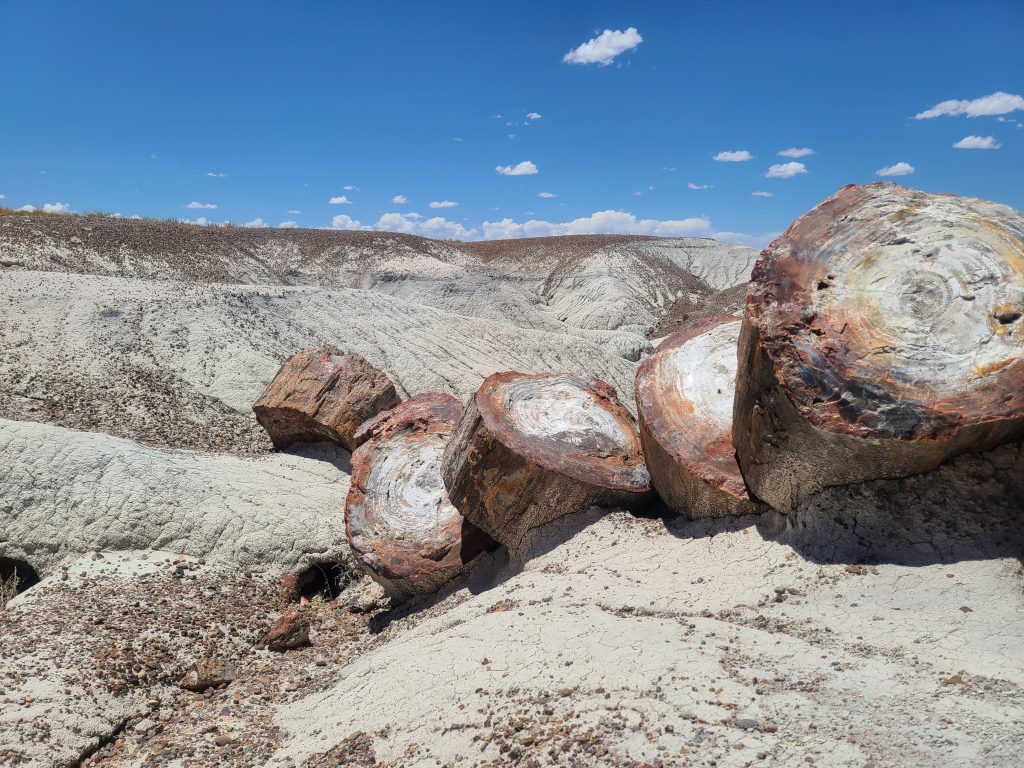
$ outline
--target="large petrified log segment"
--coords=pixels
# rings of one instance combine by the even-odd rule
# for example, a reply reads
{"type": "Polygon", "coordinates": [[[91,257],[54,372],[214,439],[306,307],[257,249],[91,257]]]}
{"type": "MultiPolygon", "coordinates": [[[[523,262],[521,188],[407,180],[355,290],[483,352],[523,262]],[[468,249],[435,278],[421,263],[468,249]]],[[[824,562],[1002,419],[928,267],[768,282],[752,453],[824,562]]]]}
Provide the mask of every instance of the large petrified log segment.
{"type": "Polygon", "coordinates": [[[925,472],[958,453],[985,449],[1024,436],[1024,216],[1007,207],[975,199],[928,194],[885,183],[846,187],[801,218],[763,253],[754,270],[740,342],[733,436],[743,474],[753,493],[780,510],[790,509],[823,487],[925,472]]]}
{"type": "Polygon", "coordinates": [[[360,431],[365,442],[353,453],[351,484],[345,507],[346,535],[357,560],[392,597],[403,598],[431,592],[468,569],[479,554],[498,545],[463,517],[449,500],[440,473],[442,453],[464,409],[460,402],[447,394],[429,393],[416,396],[365,424],[360,431]]]}
{"type": "Polygon", "coordinates": [[[714,517],[755,513],[765,507],[750,497],[737,463],[732,442],[733,401],[737,364],[736,350],[742,319],[734,316],[715,316],[666,338],[638,369],[635,388],[641,440],[654,487],[671,510],[692,517],[714,517]]]}
{"type": "Polygon", "coordinates": [[[357,354],[343,352],[333,346],[317,349],[301,350],[286,360],[270,384],[253,406],[256,418],[268,433],[276,448],[283,448],[300,441],[328,441],[337,443],[352,451],[357,445],[354,435],[362,423],[381,412],[397,405],[400,401],[393,384],[386,375],[357,354]]]}
{"type": "Polygon", "coordinates": [[[613,387],[599,380],[586,381],[571,374],[529,375],[513,371],[491,375],[471,399],[443,458],[443,476],[451,499],[464,515],[514,553],[518,551],[528,531],[561,516],[596,505],[634,508],[650,500],[650,483],[633,417],[618,399],[613,387]]]}

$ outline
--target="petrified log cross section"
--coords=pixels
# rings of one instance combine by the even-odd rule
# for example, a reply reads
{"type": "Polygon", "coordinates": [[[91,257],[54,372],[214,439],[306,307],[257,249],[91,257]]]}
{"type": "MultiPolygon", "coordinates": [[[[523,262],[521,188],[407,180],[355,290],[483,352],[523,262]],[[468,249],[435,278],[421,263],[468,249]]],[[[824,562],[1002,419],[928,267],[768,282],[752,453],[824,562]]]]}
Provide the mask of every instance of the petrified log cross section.
{"type": "Polygon", "coordinates": [[[740,344],[733,440],[747,484],[756,495],[778,509],[790,509],[815,492],[828,486],[925,472],[957,453],[986,449],[1024,434],[1024,216],[1007,207],[973,199],[928,194],[887,183],[846,187],[801,218],[763,253],[753,272],[740,344]]]}
{"type": "Polygon", "coordinates": [[[641,437],[647,464],[654,486],[667,506],[675,512],[692,517],[713,517],[753,513],[763,510],[764,506],[751,498],[737,464],[732,443],[732,415],[737,363],[736,354],[741,319],[733,316],[717,316],[667,337],[638,370],[635,390],[641,437]]]}
{"type": "Polygon", "coordinates": [[[588,381],[569,374],[530,375],[514,372],[492,374],[471,399],[444,456],[443,475],[452,501],[470,520],[514,552],[518,552],[528,531],[560,516],[596,505],[635,507],[650,500],[650,482],[634,421],[611,386],[599,380],[588,381]]]}
{"type": "Polygon", "coordinates": [[[402,598],[432,592],[449,580],[465,572],[480,553],[497,546],[487,535],[465,520],[449,500],[440,473],[441,456],[463,410],[462,404],[448,394],[428,393],[410,399],[362,426],[359,437],[366,440],[353,454],[351,484],[345,507],[346,534],[356,559],[393,597],[402,598]]]}

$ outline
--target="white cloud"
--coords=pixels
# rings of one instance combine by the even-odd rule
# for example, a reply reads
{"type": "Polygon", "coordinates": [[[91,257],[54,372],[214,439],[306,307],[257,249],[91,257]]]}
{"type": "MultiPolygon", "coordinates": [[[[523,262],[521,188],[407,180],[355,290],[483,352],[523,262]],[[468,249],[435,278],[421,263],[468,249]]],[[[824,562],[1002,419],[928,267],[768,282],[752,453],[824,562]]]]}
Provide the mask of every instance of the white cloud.
{"type": "Polygon", "coordinates": [[[635,191],[633,194],[633,196],[639,197],[643,195],[643,193],[639,191],[635,191]]]}
{"type": "Polygon", "coordinates": [[[512,176],[531,175],[539,173],[538,167],[529,160],[525,160],[514,166],[496,166],[496,173],[503,175],[512,176]]]}
{"type": "Polygon", "coordinates": [[[913,174],[915,170],[913,166],[905,162],[899,162],[893,165],[884,167],[876,171],[876,175],[881,177],[892,176],[901,176],[913,174]]]}
{"type": "Polygon", "coordinates": [[[199,217],[194,220],[183,219],[183,218],[177,219],[181,223],[205,226],[222,226],[224,225],[204,217],[199,217]]]}
{"type": "Polygon", "coordinates": [[[915,119],[929,119],[945,115],[952,116],[965,115],[969,117],[990,116],[1006,114],[1015,111],[1024,110],[1024,97],[1003,92],[997,92],[990,95],[971,100],[946,100],[929,109],[915,115],[915,119]]]}
{"type": "Polygon", "coordinates": [[[763,197],[767,198],[768,197],[773,197],[773,193],[766,191],[753,191],[751,194],[754,196],[763,197]]]}
{"type": "Polygon", "coordinates": [[[295,215],[300,215],[302,211],[294,209],[292,209],[287,211],[287,213],[295,215]]]}
{"type": "Polygon", "coordinates": [[[438,239],[454,239],[465,240],[475,238],[478,234],[477,230],[465,228],[461,223],[449,221],[441,217],[433,217],[417,224],[417,234],[438,239]]]}
{"type": "Polygon", "coordinates": [[[394,196],[390,201],[394,204],[404,204],[408,203],[408,198],[404,195],[399,194],[394,196]]]}
{"type": "Polygon", "coordinates": [[[814,150],[806,147],[801,148],[793,147],[777,152],[778,156],[793,158],[799,158],[812,155],[814,154],[814,150]]]}
{"type": "Polygon", "coordinates": [[[731,151],[722,151],[714,155],[713,159],[722,162],[742,162],[751,160],[753,156],[748,150],[733,150],[731,151]]]}
{"type": "Polygon", "coordinates": [[[572,64],[598,64],[602,66],[607,66],[619,55],[638,46],[643,40],[635,27],[630,27],[624,31],[606,29],[599,35],[565,54],[563,58],[564,62],[572,64]]]}
{"type": "Polygon", "coordinates": [[[34,206],[30,204],[26,204],[14,210],[21,212],[26,212],[31,213],[37,210],[34,206]]]}
{"type": "Polygon", "coordinates": [[[508,140],[513,140],[516,138],[516,134],[508,134],[507,136],[508,140]]]}
{"type": "Polygon", "coordinates": [[[493,115],[493,119],[503,119],[504,117],[501,113],[493,115]]]}
{"type": "Polygon", "coordinates": [[[343,189],[347,191],[358,191],[358,187],[354,185],[349,184],[344,186],[343,189]]]}
{"type": "Polygon", "coordinates": [[[1,194],[0,195],[0,200],[5,199],[5,195],[1,194]]]}
{"type": "Polygon", "coordinates": [[[788,163],[776,164],[771,165],[765,175],[768,178],[791,178],[798,175],[807,173],[807,169],[803,163],[793,161],[788,163]]]}
{"type": "Polygon", "coordinates": [[[58,202],[56,203],[46,203],[42,206],[41,210],[46,213],[55,213],[53,214],[67,213],[71,211],[70,205],[58,202]]]}
{"type": "Polygon", "coordinates": [[[538,192],[537,197],[548,199],[557,197],[557,194],[549,192],[538,192]]]}
{"type": "Polygon", "coordinates": [[[459,143],[463,142],[463,138],[461,137],[453,137],[451,141],[459,143]]]}
{"type": "Polygon", "coordinates": [[[484,239],[503,239],[573,234],[608,234],[612,233],[675,236],[711,233],[711,222],[705,217],[671,220],[639,219],[634,215],[625,211],[607,210],[567,222],[559,223],[537,220],[519,223],[507,218],[497,222],[484,222],[482,226],[484,239]]]}
{"type": "Polygon", "coordinates": [[[983,136],[969,135],[951,145],[955,148],[962,149],[997,149],[1002,146],[993,136],[983,136]]]}
{"type": "Polygon", "coordinates": [[[348,204],[353,204],[346,196],[342,195],[343,196],[334,196],[329,199],[329,204],[333,205],[348,204]]]}
{"type": "Polygon", "coordinates": [[[205,173],[207,177],[224,178],[228,176],[228,173],[216,172],[211,172],[213,171],[205,173]]]}
{"type": "Polygon", "coordinates": [[[675,167],[669,166],[664,166],[662,170],[664,171],[671,172],[675,172],[677,169],[675,167]]]}
{"type": "Polygon", "coordinates": [[[262,228],[268,226],[266,221],[260,217],[258,217],[250,221],[246,222],[241,225],[242,227],[251,228],[262,228]]]}
{"type": "Polygon", "coordinates": [[[218,205],[209,203],[204,203],[193,201],[185,206],[188,209],[216,209],[218,205]]]}
{"type": "Polygon", "coordinates": [[[766,247],[779,236],[782,232],[771,232],[758,235],[750,235],[742,233],[724,232],[714,232],[714,237],[720,241],[730,243],[761,249],[766,247]]]}
{"type": "Polygon", "coordinates": [[[693,182],[689,182],[687,186],[692,190],[704,190],[708,189],[713,188],[713,185],[707,184],[698,184],[693,182]]]}
{"type": "Polygon", "coordinates": [[[436,209],[451,208],[458,206],[459,204],[458,202],[446,200],[441,201],[432,201],[428,204],[430,208],[436,209]]]}
{"type": "Polygon", "coordinates": [[[529,112],[526,117],[532,121],[538,120],[542,118],[542,114],[535,112],[529,112]]]}
{"type": "Polygon", "coordinates": [[[298,222],[291,220],[281,221],[277,226],[277,228],[295,228],[299,226],[298,222]]]}
{"type": "Polygon", "coordinates": [[[356,230],[363,229],[368,229],[368,227],[364,227],[360,222],[347,215],[341,214],[332,217],[331,223],[331,227],[337,229],[352,229],[356,230]]]}

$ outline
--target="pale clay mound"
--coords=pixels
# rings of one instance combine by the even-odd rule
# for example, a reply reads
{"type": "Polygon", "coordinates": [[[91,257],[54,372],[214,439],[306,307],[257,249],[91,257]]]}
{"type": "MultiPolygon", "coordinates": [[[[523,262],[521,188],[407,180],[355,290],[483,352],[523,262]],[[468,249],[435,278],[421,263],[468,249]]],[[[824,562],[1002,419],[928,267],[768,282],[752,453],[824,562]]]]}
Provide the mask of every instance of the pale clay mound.
{"type": "Polygon", "coordinates": [[[300,571],[317,563],[340,561],[348,557],[343,528],[337,524],[348,488],[348,453],[327,444],[297,445],[293,451],[251,458],[153,449],[129,440],[35,423],[0,420],[0,521],[0,556],[28,562],[42,576],[90,551],[162,549],[256,571],[273,573],[300,571]]]}
{"type": "Polygon", "coordinates": [[[1019,444],[955,460],[927,476],[827,490],[791,514],[696,522],[651,520],[599,509],[561,519],[535,532],[522,560],[488,556],[474,574],[431,599],[393,608],[368,578],[300,609],[310,618],[313,646],[276,655],[258,646],[260,636],[290,604],[275,577],[344,557],[341,510],[348,485],[347,453],[308,446],[266,457],[269,445],[248,409],[284,358],[300,347],[334,344],[357,351],[392,376],[403,397],[436,388],[464,398],[495,370],[566,371],[609,380],[630,407],[636,364],[657,337],[741,297],[755,252],[706,240],[600,237],[457,244],[375,233],[241,231],[96,219],[0,217],[0,417],[0,546],[0,557],[30,562],[44,578],[0,615],[0,765],[393,765],[637,765],[1017,766],[1024,737],[1024,534],[1024,450],[1019,444]],[[225,687],[192,694],[174,684],[192,661],[230,660],[237,678],[225,687]]]}

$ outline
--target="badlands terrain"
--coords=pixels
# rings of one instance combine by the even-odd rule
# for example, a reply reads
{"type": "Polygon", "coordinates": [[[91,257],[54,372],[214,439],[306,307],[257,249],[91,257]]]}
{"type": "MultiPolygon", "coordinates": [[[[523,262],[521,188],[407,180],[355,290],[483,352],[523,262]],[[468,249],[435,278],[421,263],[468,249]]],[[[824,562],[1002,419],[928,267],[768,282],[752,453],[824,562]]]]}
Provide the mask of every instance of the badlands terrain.
{"type": "Polygon", "coordinates": [[[636,369],[665,335],[719,313],[740,312],[756,251],[711,240],[597,236],[457,244],[387,233],[238,229],[95,217],[1,215],[0,226],[0,576],[22,590],[0,613],[0,766],[319,766],[622,765],[1019,766],[1024,748],[1024,447],[1018,443],[952,460],[930,474],[824,490],[787,515],[771,512],[723,520],[683,520],[658,506],[641,513],[595,508],[536,529],[513,558],[501,549],[437,595],[397,605],[353,567],[341,515],[351,470],[347,451],[315,443],[275,452],[250,410],[283,361],[297,349],[332,345],[359,353],[390,376],[402,398],[435,390],[466,399],[495,371],[566,372],[607,380],[631,410],[636,369]],[[282,652],[267,648],[266,630],[293,608],[309,621],[311,643],[282,652]]]}

